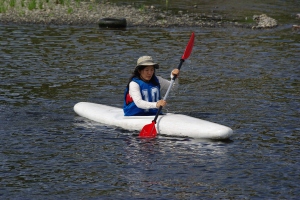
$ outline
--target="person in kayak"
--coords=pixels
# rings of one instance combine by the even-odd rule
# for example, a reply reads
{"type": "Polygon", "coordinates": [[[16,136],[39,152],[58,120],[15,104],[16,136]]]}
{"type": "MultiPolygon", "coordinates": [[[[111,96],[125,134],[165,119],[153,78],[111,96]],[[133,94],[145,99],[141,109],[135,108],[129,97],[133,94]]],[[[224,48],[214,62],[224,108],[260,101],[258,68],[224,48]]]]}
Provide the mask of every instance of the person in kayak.
{"type": "MultiPolygon", "coordinates": [[[[154,62],[151,56],[142,56],[137,60],[137,64],[131,77],[130,77],[129,81],[125,90],[124,99],[123,111],[125,116],[135,116],[156,115],[157,111],[160,106],[166,106],[166,101],[161,98],[161,90],[167,90],[171,82],[163,78],[155,75],[155,69],[159,68],[158,64],[154,62]]],[[[179,69],[174,69],[171,73],[171,78],[179,75],[179,69]]],[[[173,87],[178,83],[178,79],[176,79],[173,87]]]]}

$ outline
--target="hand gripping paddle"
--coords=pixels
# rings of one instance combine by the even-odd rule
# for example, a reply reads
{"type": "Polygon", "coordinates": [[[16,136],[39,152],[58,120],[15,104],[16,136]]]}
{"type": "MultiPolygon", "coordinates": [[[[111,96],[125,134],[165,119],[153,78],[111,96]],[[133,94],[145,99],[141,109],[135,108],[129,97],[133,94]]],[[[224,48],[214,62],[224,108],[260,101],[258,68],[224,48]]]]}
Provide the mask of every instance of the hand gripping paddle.
{"type": "MultiPolygon", "coordinates": [[[[157,133],[157,131],[155,127],[156,121],[160,112],[161,112],[162,108],[162,106],[160,106],[158,110],[152,123],[145,125],[141,131],[140,132],[139,137],[144,138],[152,138],[156,137],[157,133]]],[[[190,54],[191,54],[194,42],[194,32],[192,32],[190,39],[182,56],[180,60],[180,62],[177,68],[180,70],[181,67],[185,59],[189,58],[190,54]]],[[[166,100],[172,86],[177,76],[174,76],[171,81],[168,89],[165,95],[163,100],[166,100]]]]}

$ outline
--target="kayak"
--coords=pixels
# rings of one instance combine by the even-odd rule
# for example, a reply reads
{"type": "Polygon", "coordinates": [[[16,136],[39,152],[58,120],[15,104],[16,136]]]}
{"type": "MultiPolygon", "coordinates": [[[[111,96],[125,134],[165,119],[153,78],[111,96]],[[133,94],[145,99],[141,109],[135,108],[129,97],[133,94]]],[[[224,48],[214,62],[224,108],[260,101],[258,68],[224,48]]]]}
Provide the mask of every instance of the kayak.
{"type": "MultiPolygon", "coordinates": [[[[168,113],[164,115],[159,115],[155,125],[158,133],[163,135],[170,136],[175,136],[196,138],[209,139],[229,139],[233,134],[233,130],[230,128],[219,124],[196,118],[181,114],[168,113]]],[[[79,102],[74,106],[74,110],[78,115],[94,121],[108,125],[120,127],[127,130],[132,131],[141,131],[144,126],[152,122],[154,116],[124,116],[123,109],[115,107],[99,104],[87,102],[79,102]]]]}

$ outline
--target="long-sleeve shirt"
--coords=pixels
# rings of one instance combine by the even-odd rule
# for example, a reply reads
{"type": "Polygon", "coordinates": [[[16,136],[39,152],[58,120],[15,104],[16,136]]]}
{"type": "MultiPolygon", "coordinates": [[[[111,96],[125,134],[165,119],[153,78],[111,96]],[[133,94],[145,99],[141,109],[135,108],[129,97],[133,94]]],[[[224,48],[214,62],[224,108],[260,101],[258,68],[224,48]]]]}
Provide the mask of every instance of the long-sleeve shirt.
{"type": "MultiPolygon", "coordinates": [[[[139,85],[136,82],[132,81],[131,81],[129,85],[129,93],[136,105],[138,107],[142,109],[150,109],[157,108],[156,105],[157,102],[150,102],[143,100],[141,94],[139,85]]],[[[161,90],[160,92],[165,91],[167,90],[171,82],[159,76],[157,76],[158,79],[160,84],[161,90]]],[[[176,89],[178,84],[178,80],[177,78],[173,84],[172,89],[172,90],[176,89]]],[[[173,76],[171,73],[171,78],[172,80],[173,76]]]]}

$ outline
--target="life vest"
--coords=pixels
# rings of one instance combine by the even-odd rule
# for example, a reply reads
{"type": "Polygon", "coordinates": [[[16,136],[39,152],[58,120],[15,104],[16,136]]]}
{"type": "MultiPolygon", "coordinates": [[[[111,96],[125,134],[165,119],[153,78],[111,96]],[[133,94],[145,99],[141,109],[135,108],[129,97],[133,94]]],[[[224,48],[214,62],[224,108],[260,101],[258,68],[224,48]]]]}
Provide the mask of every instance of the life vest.
{"type": "MultiPolygon", "coordinates": [[[[143,100],[150,102],[156,102],[161,99],[160,90],[160,84],[154,85],[153,83],[149,82],[145,82],[142,80],[138,78],[135,77],[131,80],[138,84],[140,88],[141,95],[143,100]]],[[[124,103],[123,107],[124,115],[127,116],[139,116],[152,115],[156,115],[156,114],[158,110],[157,108],[153,109],[144,109],[138,108],[129,94],[129,87],[126,87],[124,94],[124,103]]],[[[159,83],[159,82],[156,76],[154,76],[156,82],[159,83]]]]}

